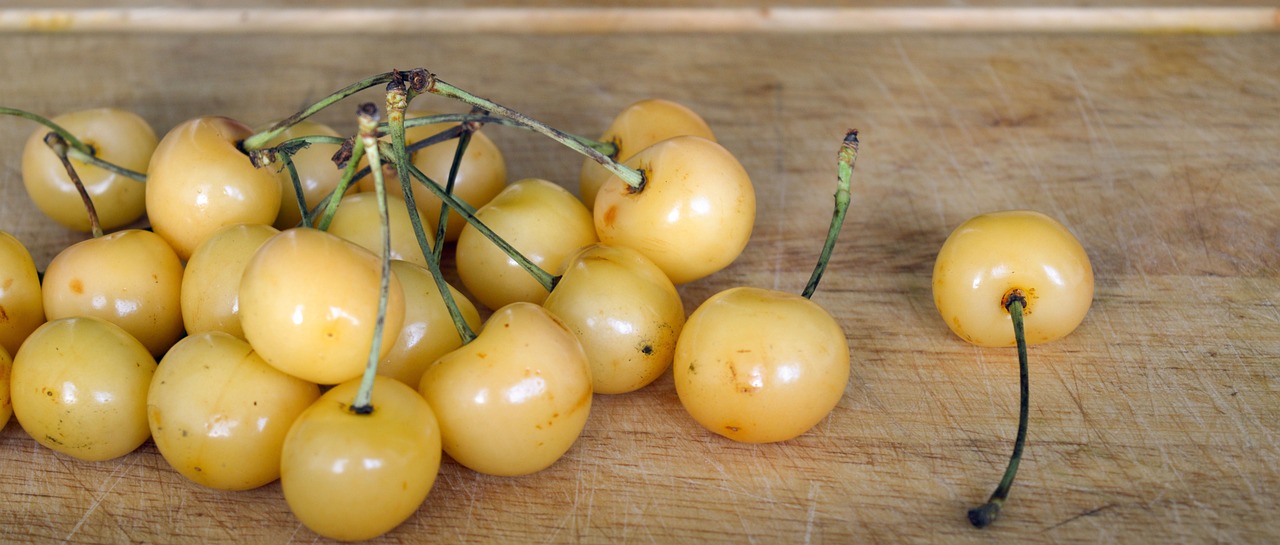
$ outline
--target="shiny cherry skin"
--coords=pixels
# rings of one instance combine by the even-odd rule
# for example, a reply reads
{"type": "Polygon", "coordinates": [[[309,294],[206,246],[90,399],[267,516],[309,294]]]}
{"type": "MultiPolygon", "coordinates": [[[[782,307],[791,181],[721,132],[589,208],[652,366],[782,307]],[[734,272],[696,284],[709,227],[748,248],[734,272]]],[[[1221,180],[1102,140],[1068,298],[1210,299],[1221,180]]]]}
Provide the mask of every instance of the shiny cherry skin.
{"type": "Polygon", "coordinates": [[[374,381],[372,412],[358,415],[349,408],[359,386],[359,380],[336,385],[302,413],[289,430],[283,447],[281,463],[281,489],[292,512],[309,529],[328,538],[347,541],[372,539],[395,528],[417,511],[428,495],[436,479],[442,457],[440,429],[432,409],[414,389],[388,377],[377,376],[374,381]]]}
{"type": "Polygon", "coordinates": [[[225,226],[240,223],[273,224],[280,210],[281,186],[274,167],[256,168],[239,148],[239,142],[253,134],[252,130],[242,123],[225,117],[207,116],[188,120],[171,129],[161,140],[150,161],[146,191],[146,209],[152,228],[172,246],[182,260],[186,260],[208,236],[225,226]]]}
{"type": "Polygon", "coordinates": [[[844,392],[850,373],[850,352],[844,332],[834,318],[818,304],[796,294],[751,287],[735,287],[715,294],[691,314],[678,340],[673,365],[674,382],[679,399],[690,415],[707,430],[740,442],[758,443],[784,441],[798,436],[813,428],[835,408],[844,392]]]}
{"type": "MultiPolygon", "coordinates": [[[[146,173],[150,159],[158,143],[156,133],[146,121],[135,113],[116,108],[97,108],[60,115],[50,120],[62,127],[91,148],[99,159],[137,172],[146,173]]],[[[65,227],[84,232],[91,231],[90,221],[81,197],[60,159],[43,141],[50,129],[41,125],[34,131],[25,144],[22,161],[22,175],[25,188],[35,205],[46,215],[65,227]]],[[[71,163],[93,203],[102,229],[109,231],[125,226],[139,219],[145,211],[145,183],[71,158],[71,163]]]]}
{"type": "Polygon", "coordinates": [[[566,454],[584,430],[592,400],[590,365],[576,336],[544,308],[530,303],[514,303],[495,311],[475,340],[441,357],[425,371],[418,389],[439,418],[444,449],[456,462],[481,473],[504,476],[527,475],[547,468],[566,454]]]}
{"type": "Polygon", "coordinates": [[[653,382],[671,366],[677,340],[686,318],[682,300],[674,285],[658,267],[638,252],[625,247],[592,244],[572,256],[560,280],[543,305],[579,337],[592,367],[593,392],[605,394],[618,394],[637,390],[653,382]]]}
{"type": "Polygon", "coordinates": [[[0,347],[6,350],[10,355],[15,354],[22,343],[30,333],[46,321],[39,275],[31,255],[23,244],[16,238],[8,233],[0,231],[0,347]]]}
{"type": "Polygon", "coordinates": [[[148,423],[155,445],[169,465],[185,477],[204,486],[221,490],[246,490],[270,483],[279,477],[281,451],[285,436],[295,419],[320,396],[319,386],[277,371],[260,358],[245,341],[219,331],[212,331],[186,337],[167,352],[152,379],[147,396],[148,423]]]}
{"type": "Polygon", "coordinates": [[[146,412],[146,395],[157,364],[145,346],[115,324],[93,317],[73,317],[51,320],[33,332],[14,358],[10,385],[14,415],[27,433],[43,446],[81,460],[100,461],[118,458],[140,447],[150,436],[146,412]]]}
{"type": "MultiPolygon", "coordinates": [[[[429,270],[412,263],[397,260],[392,262],[392,267],[404,290],[406,299],[404,321],[394,345],[380,362],[377,370],[378,374],[394,378],[414,388],[418,387],[424,370],[441,356],[461,346],[463,342],[434,280],[429,270]]],[[[464,319],[473,332],[480,329],[482,320],[476,306],[462,293],[449,285],[452,297],[464,319]]]]}
{"type": "MultiPolygon", "coordinates": [[[[639,151],[662,140],[681,135],[695,135],[715,141],[715,136],[707,123],[696,112],[681,104],[667,99],[649,98],[632,103],[619,113],[600,137],[600,141],[613,143],[616,147],[615,160],[624,162],[639,151]]],[[[581,168],[579,178],[579,194],[588,209],[592,209],[601,185],[611,176],[610,172],[594,160],[586,158],[581,168]]]]}
{"type": "Polygon", "coordinates": [[[205,240],[194,252],[186,266],[181,285],[181,311],[186,332],[191,335],[211,331],[221,331],[243,339],[244,333],[239,318],[239,286],[244,271],[249,261],[264,242],[280,232],[273,227],[263,224],[235,224],[221,229],[205,240]]]}
{"type": "MultiPolygon", "coordinates": [[[[327,231],[332,234],[354,243],[378,255],[382,256],[382,225],[376,194],[372,192],[360,192],[343,197],[327,231]]],[[[387,194],[387,207],[391,244],[390,259],[407,261],[426,267],[427,261],[415,234],[407,205],[402,198],[387,194]]],[[[421,214],[415,210],[427,233],[428,249],[434,241],[433,228],[426,223],[421,214]]]]}
{"type": "Polygon", "coordinates": [[[647,183],[640,191],[633,190],[617,177],[612,177],[601,187],[593,213],[597,232],[601,242],[633,248],[654,262],[678,285],[701,279],[728,266],[741,254],[751,236],[756,208],[754,189],[746,172],[734,156],[717,143],[700,137],[685,135],[664,140],[637,153],[625,164],[645,172],[647,183]]]}
{"type": "Polygon", "coordinates": [[[184,334],[181,310],[181,287],[184,269],[176,254],[158,235],[145,230],[129,229],[80,242],[66,248],[52,260],[46,270],[42,287],[45,312],[49,320],[77,316],[91,316],[101,318],[120,326],[149,349],[153,356],[159,357],[184,334]]]}
{"type": "MultiPolygon", "coordinates": [[[[366,367],[373,342],[381,281],[381,259],[367,250],[331,234],[310,228],[295,228],[283,231],[262,244],[245,269],[239,289],[240,321],[246,338],[257,353],[272,366],[294,376],[320,384],[337,384],[360,376],[366,367]]],[[[405,298],[401,284],[392,272],[379,356],[385,356],[393,345],[404,319],[405,298]]]]}
{"type": "Polygon", "coordinates": [[[1028,210],[1011,210],[978,215],[958,226],[945,241],[935,261],[932,284],[935,305],[952,331],[966,341],[981,346],[1006,347],[1016,345],[1009,312],[1005,307],[1011,292],[1018,291],[1025,297],[1024,324],[1027,344],[1050,342],[1069,334],[1082,322],[1092,303],[1094,282],[1091,264],[1081,244],[1062,224],[1042,213],[1028,210]]]}

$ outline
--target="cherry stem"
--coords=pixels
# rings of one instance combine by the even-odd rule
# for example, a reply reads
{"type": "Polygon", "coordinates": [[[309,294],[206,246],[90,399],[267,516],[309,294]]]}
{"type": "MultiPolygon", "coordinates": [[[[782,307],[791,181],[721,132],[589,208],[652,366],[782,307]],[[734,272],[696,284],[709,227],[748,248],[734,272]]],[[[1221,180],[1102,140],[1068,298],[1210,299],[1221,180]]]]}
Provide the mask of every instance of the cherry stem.
{"type": "Polygon", "coordinates": [[[859,147],[858,132],[855,128],[848,131],[838,154],[838,161],[837,190],[834,196],[835,206],[825,242],[818,261],[802,294],[806,298],[810,298],[815,292],[828,265],[850,203],[850,183],[859,147]]]}
{"type": "Polygon", "coordinates": [[[305,109],[294,114],[278,122],[266,130],[252,135],[244,140],[241,147],[248,152],[252,152],[267,147],[267,143],[292,126],[331,105],[359,92],[390,81],[397,72],[392,71],[380,74],[361,80],[328,95],[305,109]]]}
{"type": "Polygon", "coordinates": [[[420,249],[426,261],[429,270],[463,344],[469,343],[476,335],[464,318],[440,267],[441,249],[444,244],[442,238],[436,239],[434,252],[429,243],[417,207],[408,170],[411,165],[405,143],[405,112],[411,97],[401,82],[394,81],[388,85],[387,100],[389,121],[388,125],[392,138],[393,160],[412,227],[420,249]]]}
{"type": "Polygon", "coordinates": [[[48,132],[44,138],[44,142],[59,159],[80,196],[86,209],[89,219],[93,238],[101,237],[104,233],[95,206],[82,181],[68,157],[68,143],[58,132],[48,132]]]}
{"type": "MultiPolygon", "coordinates": [[[[355,178],[356,172],[359,168],[359,163],[365,154],[365,146],[356,146],[349,150],[350,156],[345,158],[345,168],[338,185],[328,198],[321,216],[315,227],[320,230],[327,230],[332,221],[341,200],[355,178]]],[[[337,153],[342,154],[347,151],[345,147],[337,153]]]]}
{"type": "Polygon", "coordinates": [[[276,156],[288,173],[295,193],[295,200],[300,210],[301,222],[301,227],[311,227],[311,215],[306,202],[305,193],[300,180],[297,170],[290,153],[277,150],[276,156]]]}
{"type": "MultiPolygon", "coordinates": [[[[457,177],[460,170],[462,159],[470,143],[473,134],[473,130],[464,130],[459,134],[444,191],[452,195],[456,186],[457,177]]],[[[436,229],[435,249],[437,259],[440,258],[446,238],[450,208],[442,200],[440,207],[436,229]]]]}
{"type": "Polygon", "coordinates": [[[994,522],[1006,500],[1018,469],[1026,440],[1029,410],[1029,376],[1027,351],[1024,328],[1023,311],[1026,300],[1024,295],[1016,290],[1006,296],[1008,301],[1006,305],[1011,317],[1016,340],[1020,371],[1020,413],[1018,430],[1013,452],[1003,477],[986,504],[968,511],[969,520],[975,527],[982,528],[994,522]]]}
{"type": "Polygon", "coordinates": [[[376,321],[367,364],[358,390],[350,410],[357,414],[368,414],[372,412],[371,397],[381,352],[382,337],[385,326],[390,284],[391,266],[389,214],[378,146],[377,107],[371,103],[365,103],[358,108],[359,124],[359,134],[363,147],[366,151],[373,174],[381,226],[382,250],[380,287],[376,321]]]}
{"type": "Polygon", "coordinates": [[[64,128],[47,118],[24,110],[7,107],[0,107],[0,115],[10,115],[34,121],[48,128],[63,139],[67,148],[66,154],[69,158],[107,170],[141,182],[145,182],[146,175],[103,160],[97,157],[93,148],[77,138],[64,128]]]}
{"type": "Polygon", "coordinates": [[[594,160],[616,175],[634,191],[642,191],[646,181],[643,171],[625,166],[600,151],[594,143],[590,143],[585,139],[566,133],[488,99],[480,97],[437,78],[431,75],[426,91],[441,96],[457,99],[474,107],[497,114],[510,119],[525,127],[549,137],[561,144],[594,160]]]}

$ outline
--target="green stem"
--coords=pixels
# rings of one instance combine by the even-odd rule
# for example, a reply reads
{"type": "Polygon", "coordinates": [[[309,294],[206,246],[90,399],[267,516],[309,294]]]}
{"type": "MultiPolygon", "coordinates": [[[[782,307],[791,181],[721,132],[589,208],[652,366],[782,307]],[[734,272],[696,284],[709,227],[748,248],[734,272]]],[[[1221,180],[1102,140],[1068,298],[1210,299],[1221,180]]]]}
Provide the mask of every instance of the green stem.
{"type": "Polygon", "coordinates": [[[101,237],[104,233],[95,206],[82,181],[68,157],[68,143],[58,132],[48,132],[44,138],[44,142],[59,159],[82,200],[89,218],[93,238],[101,237]]]}
{"type": "Polygon", "coordinates": [[[444,191],[442,187],[423,173],[420,169],[409,163],[410,172],[421,184],[456,211],[460,213],[467,221],[514,260],[532,276],[547,291],[553,290],[560,277],[551,274],[534,263],[494,232],[475,216],[475,209],[469,205],[444,191]]]}
{"type": "Polygon", "coordinates": [[[306,202],[306,197],[295,165],[292,159],[291,154],[280,150],[276,151],[277,160],[280,161],[288,173],[294,189],[296,203],[300,210],[301,222],[301,226],[306,228],[311,226],[311,215],[306,202]]]}
{"type": "Polygon", "coordinates": [[[835,195],[835,206],[825,242],[818,261],[802,294],[806,298],[810,298],[816,290],[827,267],[850,204],[850,182],[858,152],[859,143],[857,130],[853,129],[847,133],[838,155],[838,165],[837,188],[835,195]]]}
{"type": "Polygon", "coordinates": [[[250,136],[243,141],[242,147],[245,151],[250,152],[266,147],[269,142],[290,127],[339,101],[371,87],[386,83],[392,79],[396,72],[385,72],[365,79],[352,84],[329,95],[303,110],[278,122],[266,130],[250,136]]]}
{"type": "Polygon", "coordinates": [[[642,191],[645,184],[645,176],[642,171],[625,166],[601,152],[594,146],[586,143],[585,139],[568,134],[502,105],[478,96],[433,77],[427,90],[434,94],[456,99],[475,107],[509,118],[526,127],[542,134],[596,161],[621,179],[634,191],[642,191]]]}
{"type": "Polygon", "coordinates": [[[390,284],[391,266],[389,214],[378,146],[376,107],[370,102],[359,107],[360,137],[372,170],[381,226],[382,249],[381,262],[381,273],[376,321],[370,350],[366,367],[358,390],[351,407],[351,411],[357,414],[368,414],[372,412],[371,398],[381,352],[382,337],[385,326],[390,284]]]}
{"type": "Polygon", "coordinates": [[[33,121],[43,125],[59,135],[71,149],[75,149],[87,155],[92,155],[93,151],[91,147],[81,141],[64,128],[47,118],[21,109],[6,107],[0,107],[0,115],[9,115],[33,121]]]}
{"type": "Polygon", "coordinates": [[[364,146],[355,146],[352,150],[351,156],[347,161],[345,169],[337,187],[329,196],[321,217],[314,227],[320,230],[327,230],[337,210],[338,206],[354,179],[360,161],[365,155],[364,146]]]}
{"type": "Polygon", "coordinates": [[[1013,452],[1003,477],[987,503],[968,512],[968,518],[975,527],[983,528],[995,521],[1003,504],[1006,500],[1018,469],[1026,440],[1029,412],[1029,377],[1027,352],[1024,329],[1023,310],[1026,302],[1025,295],[1019,290],[1015,290],[1005,297],[1009,300],[1006,305],[1011,317],[1016,340],[1020,372],[1020,394],[1021,398],[1019,424],[1013,452]]]}
{"type": "Polygon", "coordinates": [[[73,147],[68,149],[68,157],[86,164],[89,164],[142,183],[146,183],[146,174],[128,169],[123,167],[103,160],[94,155],[85,153],[73,147]]]}
{"type": "Polygon", "coordinates": [[[400,100],[398,93],[402,93],[403,89],[388,89],[388,126],[392,139],[392,154],[411,224],[420,249],[427,263],[430,272],[463,344],[467,344],[477,336],[465,319],[441,270],[438,251],[443,245],[443,241],[437,241],[435,251],[430,247],[412,189],[409,171],[411,165],[405,145],[405,124],[404,115],[409,99],[400,100]]]}
{"type": "MultiPolygon", "coordinates": [[[[445,191],[450,195],[454,194],[458,174],[460,170],[462,159],[471,140],[473,132],[467,129],[459,135],[445,187],[445,191]]],[[[436,233],[436,255],[439,259],[446,239],[449,216],[449,206],[442,201],[440,205],[436,233]]]]}

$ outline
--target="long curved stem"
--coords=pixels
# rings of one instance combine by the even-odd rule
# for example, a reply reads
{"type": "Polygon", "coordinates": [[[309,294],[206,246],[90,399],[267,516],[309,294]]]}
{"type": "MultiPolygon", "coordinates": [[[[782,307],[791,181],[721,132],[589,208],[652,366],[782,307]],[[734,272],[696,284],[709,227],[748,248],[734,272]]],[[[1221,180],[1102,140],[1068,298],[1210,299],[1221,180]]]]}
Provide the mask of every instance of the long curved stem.
{"type": "Polygon", "coordinates": [[[1025,296],[1016,291],[1008,296],[1007,308],[1011,316],[1016,340],[1020,372],[1020,394],[1021,398],[1019,424],[1013,452],[1003,477],[986,504],[968,511],[968,518],[975,527],[982,528],[994,522],[1007,498],[1019,466],[1024,448],[1027,432],[1029,412],[1029,374],[1023,315],[1025,296]]]}
{"type": "Polygon", "coordinates": [[[568,134],[502,105],[481,97],[433,77],[427,91],[437,95],[456,99],[475,107],[509,118],[528,128],[540,133],[596,161],[617,176],[635,191],[641,191],[645,184],[644,172],[623,165],[601,152],[595,146],[587,144],[585,139],[568,134]]]}
{"type": "Polygon", "coordinates": [[[848,131],[838,154],[838,163],[837,190],[834,196],[835,204],[831,221],[823,248],[818,261],[802,294],[806,298],[810,298],[816,290],[827,267],[850,204],[850,182],[858,152],[859,142],[857,129],[848,131]]]}
{"type": "Polygon", "coordinates": [[[331,105],[368,88],[389,82],[394,76],[396,72],[386,72],[359,81],[332,93],[306,108],[278,122],[266,130],[250,136],[243,141],[242,147],[245,151],[250,152],[266,147],[267,143],[292,126],[331,105]]]}
{"type": "Polygon", "coordinates": [[[382,248],[379,296],[374,332],[367,364],[358,390],[350,410],[358,414],[367,414],[373,411],[371,403],[373,386],[380,358],[383,333],[385,326],[390,284],[391,268],[389,215],[377,139],[376,120],[376,107],[371,104],[365,104],[360,109],[360,138],[372,168],[381,227],[382,248]]]}

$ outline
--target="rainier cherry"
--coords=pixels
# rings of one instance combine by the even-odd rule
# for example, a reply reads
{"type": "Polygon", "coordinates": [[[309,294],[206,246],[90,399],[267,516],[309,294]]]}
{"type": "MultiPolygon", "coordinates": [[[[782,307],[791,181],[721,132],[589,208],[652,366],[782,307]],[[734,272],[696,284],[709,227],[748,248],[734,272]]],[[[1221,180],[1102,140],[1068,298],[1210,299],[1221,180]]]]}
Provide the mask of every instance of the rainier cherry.
{"type": "MultiPolygon", "coordinates": [[[[156,134],[145,120],[131,112],[113,108],[100,108],[71,113],[56,117],[51,120],[90,147],[97,158],[135,172],[146,173],[153,152],[157,146],[156,134]]],[[[83,200],[60,159],[43,141],[49,129],[43,126],[36,129],[26,142],[22,162],[23,182],[28,194],[37,207],[50,218],[71,229],[88,232],[92,229],[83,200]]],[[[110,230],[127,225],[141,217],[145,210],[145,184],[125,176],[71,158],[72,166],[93,203],[102,229],[110,230]]]]}
{"type": "Polygon", "coordinates": [[[746,172],[734,156],[717,143],[697,136],[676,136],[646,148],[624,163],[645,173],[646,182],[640,189],[633,188],[615,176],[605,182],[597,196],[593,214],[597,232],[602,242],[633,248],[657,264],[676,285],[700,279],[722,269],[734,261],[745,248],[753,228],[756,208],[754,189],[746,172]]]}
{"type": "Polygon", "coordinates": [[[23,244],[10,234],[0,231],[0,347],[12,354],[16,353],[25,338],[45,321],[45,314],[39,276],[32,257],[23,244]]]}
{"type": "Polygon", "coordinates": [[[1019,465],[1027,432],[1029,386],[1026,345],[1050,341],[1068,335],[1081,323],[1092,302],[1094,279],[1089,259],[1079,241],[1060,223],[1039,212],[1016,210],[979,215],[958,226],[945,241],[935,263],[932,282],[935,304],[948,326],[962,339],[981,346],[1018,346],[1021,394],[1019,426],[1012,455],[1004,476],[987,503],[969,512],[969,519],[976,527],[985,527],[994,521],[1007,497],[1019,465]]]}

